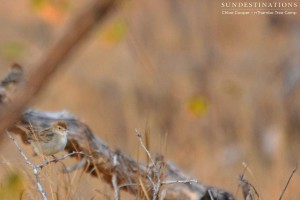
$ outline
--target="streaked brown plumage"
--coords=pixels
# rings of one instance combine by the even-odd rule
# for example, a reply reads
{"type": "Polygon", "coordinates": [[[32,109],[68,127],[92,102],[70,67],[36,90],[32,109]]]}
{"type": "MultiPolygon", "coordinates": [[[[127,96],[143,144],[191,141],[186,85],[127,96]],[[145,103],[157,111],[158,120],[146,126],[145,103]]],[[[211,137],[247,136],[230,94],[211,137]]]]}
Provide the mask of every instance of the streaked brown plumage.
{"type": "Polygon", "coordinates": [[[52,155],[64,150],[65,147],[67,143],[67,127],[66,123],[62,121],[58,121],[48,128],[38,132],[32,131],[28,134],[27,139],[29,143],[33,146],[35,152],[39,155],[52,155]]]}

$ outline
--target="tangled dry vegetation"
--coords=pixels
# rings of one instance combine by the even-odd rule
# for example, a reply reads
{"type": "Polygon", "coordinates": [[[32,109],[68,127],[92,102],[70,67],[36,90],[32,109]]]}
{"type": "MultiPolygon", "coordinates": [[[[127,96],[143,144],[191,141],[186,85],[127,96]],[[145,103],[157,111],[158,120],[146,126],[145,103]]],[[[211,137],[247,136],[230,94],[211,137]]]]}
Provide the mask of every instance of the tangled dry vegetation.
{"type": "MultiPolygon", "coordinates": [[[[18,197],[25,198],[29,195],[29,200],[40,196],[44,199],[77,199],[81,191],[77,190],[80,183],[86,181],[83,177],[94,177],[87,180],[86,185],[91,185],[88,181],[105,182],[111,189],[110,195],[103,193],[107,188],[97,190],[97,195],[107,199],[121,199],[121,195],[130,194],[129,199],[133,196],[140,199],[234,199],[239,195],[248,200],[257,199],[263,199],[264,191],[257,187],[257,183],[246,179],[246,174],[255,177],[254,173],[246,163],[243,167],[244,171],[238,178],[239,184],[228,184],[218,183],[218,187],[210,186],[190,176],[172,162],[165,159],[163,154],[153,154],[149,149],[147,138],[143,138],[140,132],[136,131],[135,139],[146,156],[148,161],[144,163],[127,155],[119,150],[115,150],[100,138],[78,117],[66,111],[54,112],[45,112],[26,108],[41,90],[52,75],[94,27],[117,10],[119,1],[96,1],[75,18],[70,27],[50,50],[34,67],[32,71],[24,69],[17,64],[13,64],[12,71],[1,81],[0,94],[0,129],[9,136],[22,158],[18,163],[27,162],[25,175],[36,177],[30,181],[31,188],[30,192],[18,185],[13,187],[1,186],[0,198],[8,199],[14,191],[19,191],[18,197]],[[38,161],[27,154],[17,135],[25,142],[24,132],[30,125],[40,129],[46,128],[59,119],[66,121],[70,133],[68,137],[67,153],[53,160],[43,158],[38,161]],[[67,178],[69,182],[55,185],[52,180],[54,176],[67,178]],[[55,168],[58,164],[63,165],[63,172],[55,168]],[[46,186],[47,181],[56,186],[50,188],[46,186]],[[73,174],[80,177],[78,182],[74,181],[73,174]],[[228,188],[236,188],[237,191],[228,192],[228,188]],[[72,165],[68,165],[69,160],[73,161],[72,165]],[[63,196],[59,191],[64,190],[63,196]]],[[[286,100],[279,97],[275,100],[271,100],[273,91],[256,85],[248,88],[244,93],[254,90],[254,93],[263,93],[267,95],[256,100],[257,105],[253,108],[254,103],[249,103],[249,99],[255,99],[255,94],[248,99],[242,95],[242,90],[237,83],[242,81],[244,85],[251,85],[250,80],[239,79],[228,71],[228,80],[221,78],[225,70],[220,67],[211,67],[217,64],[222,65],[222,56],[218,55],[218,46],[212,42],[204,43],[207,58],[201,64],[207,68],[195,67],[193,63],[191,80],[198,87],[193,92],[202,94],[197,96],[188,102],[188,108],[193,114],[198,115],[207,111],[208,103],[203,96],[207,95],[217,106],[210,114],[208,118],[215,122],[216,126],[208,127],[205,120],[200,123],[205,133],[199,136],[188,137],[183,134],[176,136],[179,144],[197,146],[210,147],[201,154],[202,158],[195,158],[195,149],[188,155],[179,150],[175,157],[184,158],[189,157],[186,166],[191,166],[195,162],[202,166],[203,157],[207,157],[206,164],[198,170],[200,175],[205,172],[204,168],[219,168],[212,162],[212,157],[216,154],[224,154],[226,158],[224,165],[235,162],[240,154],[244,153],[253,163],[260,160],[250,159],[260,154],[266,164],[262,171],[268,171],[272,168],[275,178],[283,178],[278,176],[283,169],[288,171],[286,165],[288,159],[295,160],[286,150],[286,146],[290,146],[289,151],[297,151],[297,145],[288,145],[288,141],[280,127],[287,127],[290,134],[292,144],[298,142],[297,137],[299,113],[295,106],[297,102],[297,83],[292,83],[293,76],[286,86],[286,100]],[[232,149],[228,144],[233,141],[237,143],[243,141],[243,149],[239,146],[232,149]],[[212,155],[211,149],[219,148],[220,143],[226,146],[225,150],[221,148],[212,155]],[[271,133],[264,139],[261,132],[271,133]],[[225,91],[227,97],[222,97],[221,90],[225,91]],[[262,150],[255,145],[261,142],[262,150]],[[267,127],[265,127],[265,121],[270,122],[267,127]],[[211,139],[213,135],[220,140],[211,139]],[[240,153],[239,149],[247,150],[240,153]],[[237,115],[237,111],[244,114],[237,115]],[[284,108],[288,111],[285,115],[284,108]],[[268,148],[263,149],[264,145],[268,148]]],[[[174,105],[176,100],[174,96],[181,96],[175,91],[160,95],[147,96],[142,87],[136,86],[135,91],[137,98],[136,105],[140,110],[147,104],[155,104],[161,99],[163,103],[155,109],[165,112],[159,118],[165,128],[176,131],[176,120],[186,122],[174,105]]],[[[297,167],[289,175],[285,175],[284,186],[276,189],[276,194],[271,197],[283,198],[296,171],[297,167]]],[[[281,19],[270,17],[270,27],[283,27],[287,19],[281,19]]],[[[274,76],[270,75],[269,80],[278,79],[280,72],[286,70],[280,65],[274,76]]],[[[239,54],[241,49],[225,45],[232,54],[239,54]]],[[[226,177],[227,173],[230,169],[223,166],[218,172],[226,177]]],[[[144,62],[148,62],[147,50],[139,55],[144,62]]],[[[197,132],[199,127],[197,121],[197,125],[184,129],[197,132]]],[[[261,78],[257,81],[267,85],[268,79],[261,78]]],[[[211,180],[221,179],[216,172],[211,180]]],[[[12,180],[18,180],[19,175],[14,174],[12,180]]],[[[150,67],[147,72],[154,73],[155,69],[150,67]]],[[[273,89],[281,81],[273,82],[273,89]]],[[[213,30],[212,25],[207,25],[207,30],[213,30]]],[[[190,44],[198,43],[198,34],[195,41],[190,44]]],[[[275,192],[271,183],[271,189],[269,193],[275,192]]],[[[239,65],[243,65],[245,61],[241,59],[239,65]]],[[[286,69],[288,75],[294,71],[286,69]]],[[[114,108],[118,102],[110,104],[114,108]]],[[[179,89],[186,86],[178,84],[179,89]]],[[[225,32],[220,38],[230,33],[225,32]]],[[[147,44],[151,52],[151,44],[147,44]]],[[[298,63],[291,59],[290,63],[298,63]]],[[[172,60],[171,65],[177,62],[172,60]]],[[[108,84],[113,91],[114,87],[108,84]]],[[[175,5],[174,9],[180,9],[175,5]]],[[[235,181],[236,177],[230,177],[235,181]]],[[[279,35],[274,37],[283,38],[279,35]]]]}

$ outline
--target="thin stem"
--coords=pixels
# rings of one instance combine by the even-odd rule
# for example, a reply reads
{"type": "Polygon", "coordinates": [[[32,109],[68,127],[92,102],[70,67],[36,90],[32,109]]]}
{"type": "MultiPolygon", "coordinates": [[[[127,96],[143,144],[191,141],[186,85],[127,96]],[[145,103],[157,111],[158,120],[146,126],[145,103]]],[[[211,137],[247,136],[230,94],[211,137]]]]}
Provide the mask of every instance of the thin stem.
{"type": "Polygon", "coordinates": [[[136,133],[136,134],[138,138],[143,149],[144,149],[148,156],[151,161],[151,162],[153,165],[154,167],[155,165],[155,163],[153,159],[152,158],[151,154],[150,153],[144,144],[142,140],[142,137],[140,133],[136,130],[135,129],[136,133]]]}
{"type": "Polygon", "coordinates": [[[119,164],[118,159],[118,154],[116,153],[113,157],[113,165],[114,169],[113,167],[114,171],[112,177],[112,183],[114,190],[114,200],[119,200],[120,198],[119,193],[119,189],[117,181],[117,176],[116,169],[119,164]]]}
{"type": "Polygon", "coordinates": [[[44,200],[48,200],[47,194],[46,193],[42,185],[39,175],[40,174],[38,168],[39,170],[39,167],[33,164],[29,159],[21,148],[18,143],[12,135],[6,129],[6,134],[8,135],[9,139],[11,139],[14,143],[27,164],[31,167],[36,178],[38,190],[40,193],[43,199],[44,200]]]}
{"type": "Polygon", "coordinates": [[[162,181],[161,184],[169,184],[184,183],[190,183],[188,184],[194,183],[198,183],[198,181],[196,180],[175,180],[173,181],[162,181]]]}
{"type": "Polygon", "coordinates": [[[298,167],[296,163],[296,167],[295,167],[290,175],[288,180],[279,198],[279,200],[281,200],[290,182],[294,174],[297,170],[298,167]]]}
{"type": "Polygon", "coordinates": [[[74,155],[79,155],[90,156],[82,152],[71,152],[71,153],[63,155],[62,157],[53,159],[51,160],[46,160],[43,164],[37,165],[36,166],[36,167],[41,169],[45,167],[47,165],[54,162],[55,163],[59,161],[63,160],[68,157],[74,155]]]}

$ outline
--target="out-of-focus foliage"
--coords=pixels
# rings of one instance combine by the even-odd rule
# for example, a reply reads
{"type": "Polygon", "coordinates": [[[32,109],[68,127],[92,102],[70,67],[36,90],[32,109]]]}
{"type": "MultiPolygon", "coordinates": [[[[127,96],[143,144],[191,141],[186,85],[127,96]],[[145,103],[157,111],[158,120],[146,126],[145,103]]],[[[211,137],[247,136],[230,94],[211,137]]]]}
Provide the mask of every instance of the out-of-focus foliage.
{"type": "MultiPolygon", "coordinates": [[[[149,120],[151,150],[159,152],[161,134],[168,133],[166,160],[172,160],[202,181],[234,191],[237,187],[236,177],[243,169],[241,162],[246,161],[260,185],[263,199],[277,199],[292,166],[299,157],[300,129],[300,64],[300,33],[299,29],[300,13],[294,16],[280,15],[222,15],[221,2],[216,0],[198,1],[161,0],[141,1],[127,1],[125,8],[121,6],[91,34],[65,63],[66,68],[58,72],[32,106],[42,110],[55,110],[66,109],[80,116],[109,145],[132,155],[136,155],[137,139],[134,133],[135,127],[142,131],[149,120]]],[[[25,60],[22,65],[33,64],[33,60],[47,52],[49,46],[54,42],[64,23],[60,23],[64,18],[71,19],[74,13],[91,1],[73,0],[27,0],[26,5],[20,0],[12,6],[7,6],[10,1],[2,0],[0,16],[2,27],[0,38],[3,73],[10,62],[20,57],[25,60]],[[26,46],[13,44],[6,41],[25,41],[26,46]],[[3,12],[15,8],[14,12],[3,12]]],[[[286,194],[286,199],[299,199],[299,173],[297,172],[286,194]]]]}
{"type": "Polygon", "coordinates": [[[13,60],[21,58],[24,53],[26,49],[24,45],[20,42],[16,41],[9,41],[2,47],[1,52],[2,57],[6,58],[7,59],[13,60]]]}
{"type": "Polygon", "coordinates": [[[69,8],[69,1],[67,0],[61,0],[57,1],[49,0],[30,0],[31,7],[35,10],[38,15],[40,16],[46,21],[54,24],[59,23],[66,14],[66,12],[69,8]]]}
{"type": "Polygon", "coordinates": [[[209,106],[208,101],[202,96],[198,95],[190,99],[187,103],[187,105],[189,112],[191,112],[194,116],[199,117],[200,117],[206,114],[208,110],[209,106]]]}
{"type": "Polygon", "coordinates": [[[6,175],[2,181],[0,183],[0,199],[3,200],[8,200],[21,199],[21,197],[24,191],[24,180],[20,172],[16,171],[15,171],[7,174],[6,175]]]}
{"type": "Polygon", "coordinates": [[[109,23],[108,26],[104,27],[104,28],[100,33],[100,41],[109,44],[107,45],[112,45],[117,44],[123,40],[127,35],[128,27],[127,23],[122,19],[119,18],[109,23]]]}

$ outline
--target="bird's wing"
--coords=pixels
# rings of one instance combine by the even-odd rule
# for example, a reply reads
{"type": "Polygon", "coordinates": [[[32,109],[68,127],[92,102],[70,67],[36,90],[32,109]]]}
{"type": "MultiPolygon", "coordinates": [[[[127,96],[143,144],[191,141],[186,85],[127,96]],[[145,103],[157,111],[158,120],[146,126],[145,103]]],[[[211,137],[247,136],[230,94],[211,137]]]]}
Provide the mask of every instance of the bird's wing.
{"type": "Polygon", "coordinates": [[[29,136],[31,140],[36,141],[41,141],[46,143],[47,142],[51,141],[54,136],[54,134],[51,130],[50,132],[49,129],[44,129],[46,130],[43,130],[37,133],[32,134],[29,136]]]}

